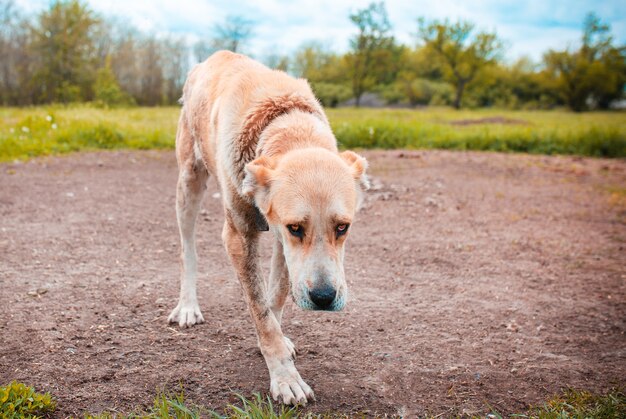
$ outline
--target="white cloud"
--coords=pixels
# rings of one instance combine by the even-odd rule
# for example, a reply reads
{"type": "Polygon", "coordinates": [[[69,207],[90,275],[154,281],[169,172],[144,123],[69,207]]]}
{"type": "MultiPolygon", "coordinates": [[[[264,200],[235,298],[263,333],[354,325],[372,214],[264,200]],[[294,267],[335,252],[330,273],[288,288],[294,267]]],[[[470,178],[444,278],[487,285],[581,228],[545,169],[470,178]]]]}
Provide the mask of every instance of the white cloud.
{"type": "MultiPolygon", "coordinates": [[[[106,15],[115,15],[127,19],[141,30],[156,33],[172,33],[195,39],[211,37],[213,27],[230,15],[242,15],[255,21],[255,37],[248,46],[248,52],[258,56],[271,52],[289,53],[306,41],[319,40],[337,51],[345,51],[354,29],[348,18],[349,13],[368,5],[371,0],[298,0],[294,1],[274,0],[86,0],[95,10],[106,15]]],[[[506,1],[502,0],[465,1],[459,0],[387,0],[386,4],[395,35],[402,43],[413,44],[417,17],[422,15],[428,19],[464,19],[474,22],[478,28],[497,32],[508,44],[507,59],[513,59],[526,54],[537,60],[548,48],[561,48],[578,43],[583,17],[589,11],[594,11],[604,20],[611,24],[613,34],[623,44],[626,40],[626,2],[618,0],[603,1],[573,0],[569,1],[549,0],[506,1]]],[[[17,0],[17,5],[29,12],[35,12],[47,6],[48,0],[17,0]]]]}

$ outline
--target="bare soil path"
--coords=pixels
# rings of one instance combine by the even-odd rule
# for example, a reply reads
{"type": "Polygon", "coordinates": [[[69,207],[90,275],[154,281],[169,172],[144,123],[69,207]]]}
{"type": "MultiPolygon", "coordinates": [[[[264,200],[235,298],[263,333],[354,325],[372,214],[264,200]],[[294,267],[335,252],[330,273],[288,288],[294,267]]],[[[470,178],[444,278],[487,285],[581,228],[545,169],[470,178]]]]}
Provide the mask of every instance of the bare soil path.
{"type": "MultiPolygon", "coordinates": [[[[286,333],[299,347],[298,369],[315,391],[319,400],[308,408],[315,412],[413,414],[468,414],[489,412],[489,406],[503,413],[519,412],[568,386],[598,391],[626,383],[626,161],[482,153],[389,151],[364,153],[370,160],[374,186],[355,225],[347,249],[346,273],[352,296],[346,310],[340,313],[303,312],[290,304],[284,319],[286,333]]],[[[177,231],[174,208],[176,169],[173,152],[138,152],[125,151],[68,155],[0,166],[0,384],[16,379],[52,393],[59,401],[58,417],[110,410],[125,412],[150,402],[157,389],[177,390],[181,384],[190,401],[216,409],[233,400],[233,393],[267,392],[269,379],[239,287],[222,248],[220,236],[223,217],[212,179],[199,230],[200,279],[199,296],[206,323],[185,331],[165,324],[168,313],[176,304],[179,272],[177,231]]]]}

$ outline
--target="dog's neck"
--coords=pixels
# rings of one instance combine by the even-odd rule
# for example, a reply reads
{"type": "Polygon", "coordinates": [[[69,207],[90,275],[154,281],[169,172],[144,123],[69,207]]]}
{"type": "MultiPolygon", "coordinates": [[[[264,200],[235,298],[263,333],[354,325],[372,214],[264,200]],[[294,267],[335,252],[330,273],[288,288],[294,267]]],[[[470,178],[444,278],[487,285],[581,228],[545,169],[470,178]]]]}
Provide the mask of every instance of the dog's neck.
{"type": "Polygon", "coordinates": [[[321,118],[319,115],[299,110],[294,110],[274,119],[263,131],[260,136],[257,146],[257,157],[263,155],[270,157],[278,157],[292,150],[304,148],[318,147],[337,152],[337,147],[336,140],[328,123],[325,117],[321,118]]]}

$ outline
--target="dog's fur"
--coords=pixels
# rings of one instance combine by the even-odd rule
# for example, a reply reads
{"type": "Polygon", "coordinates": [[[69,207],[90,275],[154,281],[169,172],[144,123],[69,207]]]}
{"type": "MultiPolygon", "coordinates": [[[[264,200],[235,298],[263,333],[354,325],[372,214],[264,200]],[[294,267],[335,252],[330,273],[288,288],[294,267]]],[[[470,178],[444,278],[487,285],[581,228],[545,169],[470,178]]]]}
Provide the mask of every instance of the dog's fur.
{"type": "Polygon", "coordinates": [[[302,379],[294,365],[295,347],[282,333],[280,323],[284,304],[290,291],[296,304],[305,309],[340,310],[345,304],[347,293],[343,267],[344,246],[348,228],[354,217],[362,189],[367,187],[365,159],[350,151],[338,153],[336,142],[322,108],[305,80],[292,78],[283,72],[272,70],[242,55],[220,51],[192,69],[185,84],[176,141],[176,150],[179,169],[176,210],[182,243],[182,271],[179,303],[168,319],[184,327],[203,322],[196,295],[197,258],[195,243],[195,223],[203,198],[209,173],[215,176],[219,184],[226,218],[222,235],[223,242],[240,281],[256,328],[259,346],[269,369],[271,381],[270,390],[273,397],[287,404],[305,403],[314,397],[311,389],[302,379]],[[258,263],[259,210],[275,235],[269,280],[266,284],[262,277],[258,263]]]}

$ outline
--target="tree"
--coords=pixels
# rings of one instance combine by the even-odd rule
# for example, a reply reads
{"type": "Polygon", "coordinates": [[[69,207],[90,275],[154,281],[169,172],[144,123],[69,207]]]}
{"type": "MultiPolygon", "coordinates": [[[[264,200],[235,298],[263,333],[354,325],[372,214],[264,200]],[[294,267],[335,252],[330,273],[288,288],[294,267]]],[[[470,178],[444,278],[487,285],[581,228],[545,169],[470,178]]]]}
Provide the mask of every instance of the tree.
{"type": "Polygon", "coordinates": [[[380,74],[385,72],[380,67],[390,62],[389,57],[385,57],[394,45],[394,39],[390,34],[391,26],[389,22],[384,2],[372,3],[366,8],[359,10],[348,17],[358,27],[358,33],[350,40],[351,51],[346,57],[348,63],[353,93],[357,108],[360,104],[360,100],[363,93],[374,86],[378,82],[380,74]]]}
{"type": "Polygon", "coordinates": [[[174,38],[168,37],[161,41],[163,45],[163,51],[164,59],[163,70],[165,85],[165,104],[171,104],[176,103],[181,96],[181,94],[188,68],[189,51],[183,38],[174,38]]]}
{"type": "Polygon", "coordinates": [[[288,56],[280,54],[270,51],[269,53],[265,54],[263,63],[270,68],[280,70],[286,72],[289,70],[290,61],[288,56]]]}
{"type": "Polygon", "coordinates": [[[425,45],[441,63],[444,70],[444,76],[455,88],[455,97],[453,105],[457,110],[461,107],[463,96],[468,84],[472,82],[481,70],[497,61],[502,51],[502,44],[494,33],[480,32],[474,34],[474,25],[466,21],[459,21],[453,24],[447,20],[443,21],[433,21],[428,23],[422,18],[418,18],[418,34],[425,45]]]}
{"type": "Polygon", "coordinates": [[[30,52],[28,26],[12,0],[0,0],[0,58],[0,104],[5,105],[19,104],[24,105],[32,103],[32,66],[33,58],[30,52]]]}
{"type": "Polygon", "coordinates": [[[229,50],[233,52],[241,52],[242,49],[252,36],[254,23],[242,16],[232,15],[227,17],[224,23],[215,25],[213,29],[214,37],[209,41],[202,39],[195,42],[192,49],[193,55],[196,62],[202,62],[207,59],[210,55],[219,50],[229,50]]]}
{"type": "Polygon", "coordinates": [[[302,45],[294,54],[292,60],[292,70],[295,75],[307,79],[310,83],[312,88],[317,98],[321,101],[324,106],[330,107],[334,107],[352,97],[352,91],[349,85],[349,80],[347,77],[346,64],[342,57],[334,53],[322,43],[318,42],[309,42],[302,45]]]}
{"type": "Polygon", "coordinates": [[[544,56],[544,61],[548,75],[552,79],[566,104],[573,110],[579,112],[591,107],[608,108],[611,102],[622,97],[626,80],[626,47],[622,46],[617,47],[613,45],[613,39],[610,35],[610,27],[602,22],[595,14],[589,13],[586,17],[583,25],[582,44],[579,50],[572,52],[568,50],[558,51],[550,50],[544,56]]]}
{"type": "Polygon", "coordinates": [[[205,61],[208,57],[219,49],[213,46],[213,44],[208,42],[204,40],[199,40],[193,44],[193,55],[197,63],[205,61]]]}
{"type": "Polygon", "coordinates": [[[99,20],[86,6],[77,0],[67,1],[57,1],[51,4],[50,8],[39,16],[38,22],[33,29],[33,49],[39,59],[36,65],[35,79],[40,88],[40,100],[47,102],[67,102],[92,99],[92,89],[97,61],[93,32],[99,20]]]}
{"type": "Polygon", "coordinates": [[[129,105],[134,104],[134,102],[130,96],[120,88],[119,84],[111,68],[111,60],[109,56],[105,60],[105,65],[97,71],[97,73],[94,85],[94,98],[97,104],[101,106],[110,107],[129,105]]]}
{"type": "Polygon", "coordinates": [[[298,76],[313,82],[321,81],[331,83],[340,83],[346,81],[346,70],[344,65],[342,65],[341,58],[320,42],[309,42],[302,45],[294,52],[292,62],[292,71],[298,76]]]}
{"type": "Polygon", "coordinates": [[[163,45],[153,36],[148,36],[141,41],[138,51],[139,53],[138,61],[140,92],[137,98],[138,103],[142,105],[154,106],[163,104],[166,101],[164,97],[163,51],[163,45]]]}
{"type": "Polygon", "coordinates": [[[220,49],[225,49],[234,52],[240,52],[242,47],[251,37],[253,33],[253,22],[241,16],[236,15],[234,16],[227,16],[225,23],[215,25],[215,36],[213,40],[212,47],[217,50],[220,49]]]}

